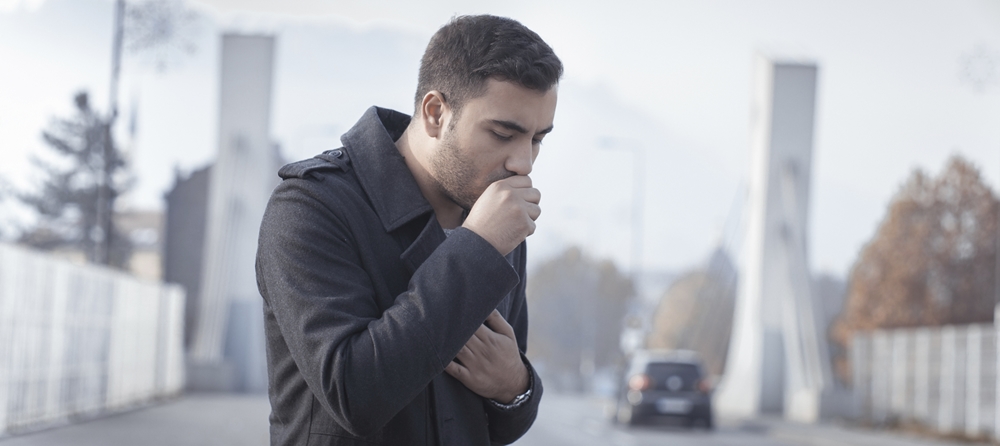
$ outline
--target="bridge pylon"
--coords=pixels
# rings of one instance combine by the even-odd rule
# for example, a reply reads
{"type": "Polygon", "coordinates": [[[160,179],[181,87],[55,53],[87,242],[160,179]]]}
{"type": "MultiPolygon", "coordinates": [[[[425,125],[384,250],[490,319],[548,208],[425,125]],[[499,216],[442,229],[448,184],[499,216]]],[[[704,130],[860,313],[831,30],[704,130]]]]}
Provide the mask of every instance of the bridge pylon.
{"type": "Polygon", "coordinates": [[[818,69],[814,63],[757,56],[755,61],[751,121],[751,171],[744,241],[733,325],[725,373],[714,401],[718,413],[729,416],[750,417],[768,413],[783,413],[786,419],[809,422],[817,420],[823,415],[832,386],[832,376],[823,324],[812,297],[807,247],[808,214],[818,69]]]}

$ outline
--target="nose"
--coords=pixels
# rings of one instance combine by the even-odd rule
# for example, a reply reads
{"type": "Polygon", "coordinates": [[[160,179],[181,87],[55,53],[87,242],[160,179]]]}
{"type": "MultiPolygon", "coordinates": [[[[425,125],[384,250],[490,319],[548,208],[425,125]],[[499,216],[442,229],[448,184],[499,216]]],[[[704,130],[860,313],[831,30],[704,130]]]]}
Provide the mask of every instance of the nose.
{"type": "Polygon", "coordinates": [[[519,145],[508,157],[505,164],[505,168],[509,171],[517,175],[521,175],[528,176],[531,172],[534,159],[534,150],[533,146],[530,142],[525,145],[519,145]]]}

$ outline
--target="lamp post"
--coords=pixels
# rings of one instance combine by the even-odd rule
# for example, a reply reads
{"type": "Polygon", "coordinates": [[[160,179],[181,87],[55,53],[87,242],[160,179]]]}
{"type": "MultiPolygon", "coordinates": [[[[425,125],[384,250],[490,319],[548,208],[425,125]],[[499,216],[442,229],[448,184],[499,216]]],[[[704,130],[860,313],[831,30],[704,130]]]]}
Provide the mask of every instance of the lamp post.
{"type": "MultiPolygon", "coordinates": [[[[600,137],[598,141],[598,147],[605,150],[626,151],[632,155],[633,161],[633,176],[631,214],[631,226],[630,272],[634,289],[635,297],[640,297],[640,288],[642,265],[644,178],[644,149],[641,143],[633,139],[626,139],[615,137],[600,137]]],[[[623,337],[622,342],[622,347],[626,352],[634,350],[641,346],[641,336],[643,324],[641,318],[636,314],[639,306],[638,300],[634,298],[628,304],[627,325],[626,329],[637,331],[632,333],[625,332],[634,339],[623,337]]]]}
{"type": "Polygon", "coordinates": [[[125,5],[124,0],[116,0],[115,7],[114,26],[112,48],[112,66],[109,92],[108,115],[104,124],[104,131],[102,145],[102,168],[98,178],[97,187],[96,206],[97,210],[96,219],[97,234],[95,256],[94,261],[99,264],[109,264],[113,232],[113,200],[111,196],[111,179],[113,143],[112,134],[114,123],[117,117],[117,99],[121,62],[124,27],[125,5]]]}
{"type": "Polygon", "coordinates": [[[633,281],[638,282],[641,273],[643,229],[643,217],[642,208],[644,196],[644,171],[643,167],[644,151],[642,146],[633,140],[626,140],[634,144],[622,144],[625,140],[615,137],[601,137],[599,141],[599,147],[604,150],[625,151],[631,153],[633,160],[633,178],[631,208],[631,227],[630,271],[633,281]]]}

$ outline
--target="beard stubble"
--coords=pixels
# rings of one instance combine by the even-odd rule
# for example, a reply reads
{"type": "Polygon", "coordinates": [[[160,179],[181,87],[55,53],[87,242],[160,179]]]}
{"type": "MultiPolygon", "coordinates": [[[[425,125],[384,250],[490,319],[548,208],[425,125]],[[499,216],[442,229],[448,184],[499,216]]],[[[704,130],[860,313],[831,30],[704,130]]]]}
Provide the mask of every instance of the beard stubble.
{"type": "Polygon", "coordinates": [[[467,151],[463,151],[456,141],[453,132],[449,132],[442,141],[441,146],[432,159],[431,163],[435,172],[435,179],[440,192],[445,196],[468,212],[473,206],[487,186],[494,182],[510,177],[513,173],[505,170],[501,172],[491,174],[486,180],[484,184],[477,184],[477,170],[472,156],[467,151]]]}

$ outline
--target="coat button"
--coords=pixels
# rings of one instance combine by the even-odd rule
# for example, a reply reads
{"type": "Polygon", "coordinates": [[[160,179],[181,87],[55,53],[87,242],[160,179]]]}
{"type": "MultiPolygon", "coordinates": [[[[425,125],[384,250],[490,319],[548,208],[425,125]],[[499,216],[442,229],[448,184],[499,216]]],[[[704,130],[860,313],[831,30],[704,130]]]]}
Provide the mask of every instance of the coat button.
{"type": "Polygon", "coordinates": [[[328,154],[334,156],[335,158],[339,158],[342,157],[343,153],[341,149],[333,149],[335,150],[331,150],[327,151],[328,154]]]}

